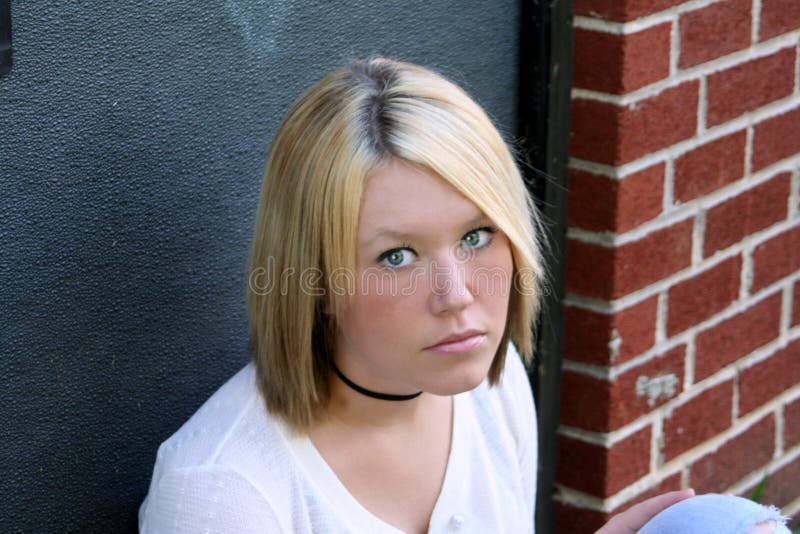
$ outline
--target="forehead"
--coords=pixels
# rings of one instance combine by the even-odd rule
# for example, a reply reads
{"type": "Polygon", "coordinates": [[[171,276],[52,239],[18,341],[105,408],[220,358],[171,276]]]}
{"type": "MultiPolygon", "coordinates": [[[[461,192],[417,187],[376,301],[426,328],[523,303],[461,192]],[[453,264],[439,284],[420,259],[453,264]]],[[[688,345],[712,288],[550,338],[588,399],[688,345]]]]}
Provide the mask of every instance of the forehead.
{"type": "Polygon", "coordinates": [[[460,230],[465,223],[475,221],[484,217],[480,209],[443,179],[427,171],[397,160],[392,160],[368,176],[359,219],[358,237],[359,245],[368,245],[384,237],[395,237],[401,235],[421,235],[440,230],[444,232],[451,228],[460,230]]]}

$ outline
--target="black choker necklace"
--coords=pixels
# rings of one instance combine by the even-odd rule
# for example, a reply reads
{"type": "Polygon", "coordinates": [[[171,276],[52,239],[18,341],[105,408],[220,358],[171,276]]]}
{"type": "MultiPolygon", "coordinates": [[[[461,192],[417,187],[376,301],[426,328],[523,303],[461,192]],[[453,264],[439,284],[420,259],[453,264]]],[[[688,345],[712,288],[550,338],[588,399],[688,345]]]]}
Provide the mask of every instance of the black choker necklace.
{"type": "Polygon", "coordinates": [[[362,394],[376,399],[392,401],[401,401],[413,399],[421,395],[422,391],[413,394],[401,395],[381,393],[372,391],[362,387],[354,383],[345,376],[338,368],[335,364],[331,364],[338,377],[349,387],[362,394]]]}

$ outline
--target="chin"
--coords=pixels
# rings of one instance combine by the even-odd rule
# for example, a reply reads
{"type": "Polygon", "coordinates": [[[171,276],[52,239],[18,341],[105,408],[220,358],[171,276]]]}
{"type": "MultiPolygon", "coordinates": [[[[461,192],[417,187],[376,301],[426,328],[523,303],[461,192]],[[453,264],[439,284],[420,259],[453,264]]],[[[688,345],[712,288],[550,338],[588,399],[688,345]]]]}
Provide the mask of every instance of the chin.
{"type": "Polygon", "coordinates": [[[436,383],[424,388],[426,392],[437,395],[446,396],[450,396],[469,391],[476,388],[487,378],[489,369],[491,365],[491,360],[487,363],[478,360],[471,362],[465,362],[457,367],[447,371],[446,377],[436,383]]]}

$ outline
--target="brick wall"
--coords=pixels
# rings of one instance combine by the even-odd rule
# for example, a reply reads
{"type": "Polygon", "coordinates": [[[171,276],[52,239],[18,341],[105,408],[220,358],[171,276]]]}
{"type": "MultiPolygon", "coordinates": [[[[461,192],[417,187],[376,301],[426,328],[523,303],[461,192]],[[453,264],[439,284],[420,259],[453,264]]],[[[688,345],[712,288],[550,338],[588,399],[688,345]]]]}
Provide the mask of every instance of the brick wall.
{"type": "Polygon", "coordinates": [[[611,515],[650,495],[683,487],[747,495],[767,475],[765,499],[783,507],[786,514],[800,514],[800,83],[799,78],[800,0],[575,0],[575,46],[570,175],[565,357],[562,387],[557,499],[559,532],[590,532],[611,515]]]}

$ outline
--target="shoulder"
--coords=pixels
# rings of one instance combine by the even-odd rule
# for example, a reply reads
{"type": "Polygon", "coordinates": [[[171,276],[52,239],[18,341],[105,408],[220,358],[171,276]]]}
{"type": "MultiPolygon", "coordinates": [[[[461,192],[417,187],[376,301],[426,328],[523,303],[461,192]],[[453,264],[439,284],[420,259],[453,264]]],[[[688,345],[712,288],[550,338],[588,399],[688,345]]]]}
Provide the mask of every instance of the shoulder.
{"type": "Polygon", "coordinates": [[[263,405],[256,383],[254,365],[251,363],[243,368],[218,389],[176,432],[160,446],[157,457],[157,463],[175,469],[190,467],[200,465],[212,465],[220,462],[228,449],[243,445],[240,435],[248,432],[248,427],[255,420],[264,420],[260,415],[263,405]]]}
{"type": "Polygon", "coordinates": [[[290,472],[285,455],[286,449],[275,421],[268,415],[256,382],[254,365],[246,366],[224,384],[196,411],[186,423],[159,447],[149,492],[140,509],[139,519],[141,531],[192,531],[189,526],[216,525],[223,531],[241,530],[236,521],[244,521],[248,525],[265,523],[278,525],[278,520],[272,510],[279,508],[274,501],[274,481],[290,472]],[[273,483],[264,479],[259,473],[269,473],[273,483]],[[175,530],[177,524],[188,525],[175,530]],[[272,470],[265,470],[268,463],[272,470]]]}
{"type": "Polygon", "coordinates": [[[503,370],[499,383],[492,387],[486,381],[470,393],[470,403],[482,433],[490,444],[503,449],[508,456],[513,449],[518,462],[525,463],[535,462],[538,438],[536,414],[532,391],[526,369],[518,352],[512,343],[509,343],[503,370]]]}
{"type": "Polygon", "coordinates": [[[533,411],[533,395],[527,371],[517,350],[513,343],[509,342],[507,349],[503,370],[499,381],[494,387],[490,386],[486,380],[473,392],[473,396],[481,402],[488,402],[497,404],[497,408],[509,419],[516,419],[524,412],[533,411]]]}
{"type": "Polygon", "coordinates": [[[281,525],[286,522],[280,518],[267,498],[248,477],[238,471],[225,466],[207,465],[163,470],[158,479],[154,479],[149,492],[139,511],[139,528],[142,533],[157,532],[191,533],[196,532],[228,532],[251,533],[267,531],[272,532],[289,531],[281,525]]]}
{"type": "Polygon", "coordinates": [[[533,396],[529,378],[527,371],[521,357],[513,343],[509,342],[507,350],[504,368],[500,383],[498,386],[501,396],[519,408],[520,404],[525,405],[533,403],[533,396]]]}
{"type": "Polygon", "coordinates": [[[519,532],[533,532],[533,525],[526,522],[532,521],[535,504],[538,442],[537,423],[532,391],[525,367],[514,345],[509,342],[504,367],[499,382],[493,387],[486,381],[470,393],[465,400],[474,419],[476,434],[471,436],[470,443],[478,443],[486,452],[480,462],[492,472],[486,479],[503,482],[494,482],[495,486],[505,484],[511,497],[503,499],[508,509],[512,509],[511,502],[518,502],[519,517],[523,517],[526,524],[519,532]]]}

